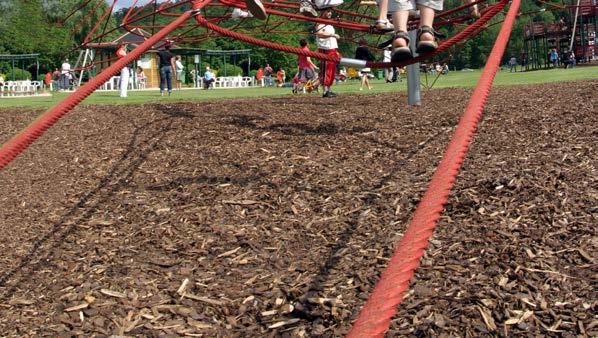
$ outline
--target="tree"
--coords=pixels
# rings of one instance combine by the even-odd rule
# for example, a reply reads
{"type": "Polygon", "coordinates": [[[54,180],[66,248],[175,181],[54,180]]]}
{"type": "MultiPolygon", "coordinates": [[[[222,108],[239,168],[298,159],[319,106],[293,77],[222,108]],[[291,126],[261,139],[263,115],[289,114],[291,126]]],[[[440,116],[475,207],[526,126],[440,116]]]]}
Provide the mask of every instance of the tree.
{"type": "Polygon", "coordinates": [[[85,1],[78,0],[33,0],[29,1],[3,0],[0,4],[0,52],[15,54],[40,53],[40,61],[42,65],[58,65],[69,51],[80,44],[86,32],[90,30],[90,25],[95,24],[94,18],[97,20],[108,4],[102,3],[95,12],[91,13],[94,7],[86,6],[77,11],[67,21],[62,20],[85,1]],[[85,23],[81,23],[82,18],[87,17],[89,13],[91,18],[85,23]]]}

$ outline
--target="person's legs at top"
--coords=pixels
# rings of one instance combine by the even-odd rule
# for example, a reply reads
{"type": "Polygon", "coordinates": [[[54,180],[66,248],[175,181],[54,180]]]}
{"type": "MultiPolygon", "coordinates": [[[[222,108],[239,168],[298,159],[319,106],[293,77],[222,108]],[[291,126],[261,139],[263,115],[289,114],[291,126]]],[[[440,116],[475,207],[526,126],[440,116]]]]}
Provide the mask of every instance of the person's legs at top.
{"type": "Polygon", "coordinates": [[[421,54],[435,51],[437,49],[438,45],[435,38],[435,32],[433,28],[433,24],[435,15],[435,10],[442,10],[443,6],[443,0],[418,0],[418,8],[420,12],[420,19],[418,32],[417,36],[416,51],[421,54]]]}
{"type": "Polygon", "coordinates": [[[316,17],[318,16],[314,3],[310,0],[300,0],[300,13],[307,16],[316,17]]]}
{"type": "Polygon", "coordinates": [[[390,0],[379,0],[378,3],[379,11],[378,18],[374,26],[375,29],[381,32],[390,32],[394,30],[394,27],[392,23],[390,23],[387,17],[388,15],[388,1],[390,0]]]}
{"type": "Polygon", "coordinates": [[[245,3],[248,11],[256,18],[261,20],[265,20],[267,18],[267,14],[265,9],[261,1],[259,0],[245,0],[245,3]]]}
{"type": "Polygon", "coordinates": [[[409,47],[409,37],[407,31],[407,25],[409,14],[409,10],[412,9],[412,5],[411,1],[404,2],[394,1],[391,4],[391,10],[394,9],[392,14],[395,31],[395,35],[392,44],[391,62],[395,62],[407,60],[413,57],[412,53],[409,47]]]}
{"type": "MultiPolygon", "coordinates": [[[[395,38],[392,45],[393,47],[392,62],[407,60],[412,58],[412,53],[409,47],[409,37],[407,31],[407,23],[409,15],[409,11],[415,9],[415,0],[390,0],[389,8],[393,13],[393,22],[395,26],[395,38]]],[[[433,25],[435,10],[442,10],[443,6],[443,0],[418,0],[417,3],[420,18],[416,44],[416,51],[421,54],[433,52],[437,47],[433,25]]]]}

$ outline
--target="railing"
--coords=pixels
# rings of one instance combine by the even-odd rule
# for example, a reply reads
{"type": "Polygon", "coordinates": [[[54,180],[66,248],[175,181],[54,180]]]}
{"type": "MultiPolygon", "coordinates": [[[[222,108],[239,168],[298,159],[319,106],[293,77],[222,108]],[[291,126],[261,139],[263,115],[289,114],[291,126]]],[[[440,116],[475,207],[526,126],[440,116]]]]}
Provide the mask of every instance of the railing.
{"type": "Polygon", "coordinates": [[[24,96],[33,95],[37,94],[42,85],[41,81],[35,81],[26,80],[22,81],[7,81],[3,83],[0,87],[0,97],[5,96],[24,96]]]}
{"type": "MultiPolygon", "coordinates": [[[[253,85],[253,77],[229,76],[231,77],[216,77],[212,83],[210,87],[215,89],[218,88],[240,88],[249,87],[253,85]]],[[[204,78],[199,78],[199,87],[206,89],[205,87],[204,78]]]]}

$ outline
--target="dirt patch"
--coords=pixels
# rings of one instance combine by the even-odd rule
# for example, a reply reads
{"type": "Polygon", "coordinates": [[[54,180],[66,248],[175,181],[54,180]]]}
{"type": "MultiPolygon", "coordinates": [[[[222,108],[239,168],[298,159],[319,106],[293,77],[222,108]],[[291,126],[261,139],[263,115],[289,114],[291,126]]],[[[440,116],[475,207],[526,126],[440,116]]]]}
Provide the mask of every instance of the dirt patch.
{"type": "MultiPolygon", "coordinates": [[[[9,336],[105,335],[156,336],[339,336],[345,334],[369,294],[421,197],[470,95],[469,89],[426,91],[422,108],[408,108],[404,94],[341,97],[331,100],[315,97],[294,97],[118,107],[98,106],[76,108],[0,174],[2,192],[0,214],[0,333],[9,336]]],[[[597,154],[596,81],[494,88],[457,184],[413,284],[387,336],[410,334],[421,336],[540,335],[598,335],[596,280],[597,154]]],[[[29,122],[35,113],[1,110],[0,138],[4,141],[29,122]]]]}

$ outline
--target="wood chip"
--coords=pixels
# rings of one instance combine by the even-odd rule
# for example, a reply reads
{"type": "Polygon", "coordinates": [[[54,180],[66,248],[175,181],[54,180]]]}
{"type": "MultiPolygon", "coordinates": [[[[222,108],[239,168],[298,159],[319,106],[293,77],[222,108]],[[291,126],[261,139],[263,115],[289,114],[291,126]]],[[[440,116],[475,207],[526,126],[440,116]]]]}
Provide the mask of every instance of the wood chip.
{"type": "Polygon", "coordinates": [[[285,321],[281,321],[276,323],[269,326],[268,327],[269,329],[273,329],[281,327],[287,325],[293,324],[298,322],[301,320],[298,318],[294,318],[285,321]]]}
{"type": "Polygon", "coordinates": [[[277,314],[278,311],[276,310],[271,310],[267,311],[261,312],[261,314],[263,317],[272,316],[276,314],[277,314]]]}
{"type": "Polygon", "coordinates": [[[479,306],[475,306],[480,313],[482,317],[484,322],[486,325],[489,331],[493,332],[496,331],[497,327],[492,316],[490,312],[487,308],[479,306]]]}
{"type": "Polygon", "coordinates": [[[260,202],[259,201],[251,200],[222,200],[223,205],[224,204],[243,205],[251,205],[260,204],[260,202]]]}
{"type": "Polygon", "coordinates": [[[225,302],[208,298],[206,297],[198,296],[193,294],[185,293],[183,296],[183,297],[199,301],[213,305],[216,305],[221,306],[225,304],[225,302]]]}
{"type": "Polygon", "coordinates": [[[593,262],[594,260],[594,258],[592,256],[582,249],[577,249],[581,256],[589,262],[593,262]]]}
{"type": "Polygon", "coordinates": [[[241,247],[237,247],[237,248],[223,253],[217,256],[219,258],[230,256],[232,255],[241,249],[241,247]]]}
{"type": "Polygon", "coordinates": [[[208,323],[191,319],[189,319],[191,318],[187,319],[187,323],[197,329],[209,329],[214,327],[214,326],[208,323]]]}
{"type": "Polygon", "coordinates": [[[533,316],[533,311],[525,311],[522,315],[518,322],[519,323],[521,323],[525,321],[532,316],[533,316]]]}
{"type": "Polygon", "coordinates": [[[65,312],[69,312],[76,311],[87,308],[90,305],[87,303],[82,303],[82,304],[67,308],[66,310],[65,308],[65,312]]]}
{"type": "Polygon", "coordinates": [[[107,289],[101,289],[100,292],[105,295],[118,298],[125,298],[127,297],[126,294],[119,292],[107,289]]]}
{"type": "Polygon", "coordinates": [[[31,305],[35,303],[35,300],[18,298],[14,298],[9,301],[8,304],[15,306],[16,305],[31,305]]]}
{"type": "Polygon", "coordinates": [[[180,286],[177,291],[177,294],[182,295],[184,294],[186,289],[189,282],[189,279],[187,278],[185,278],[180,286]]]}

